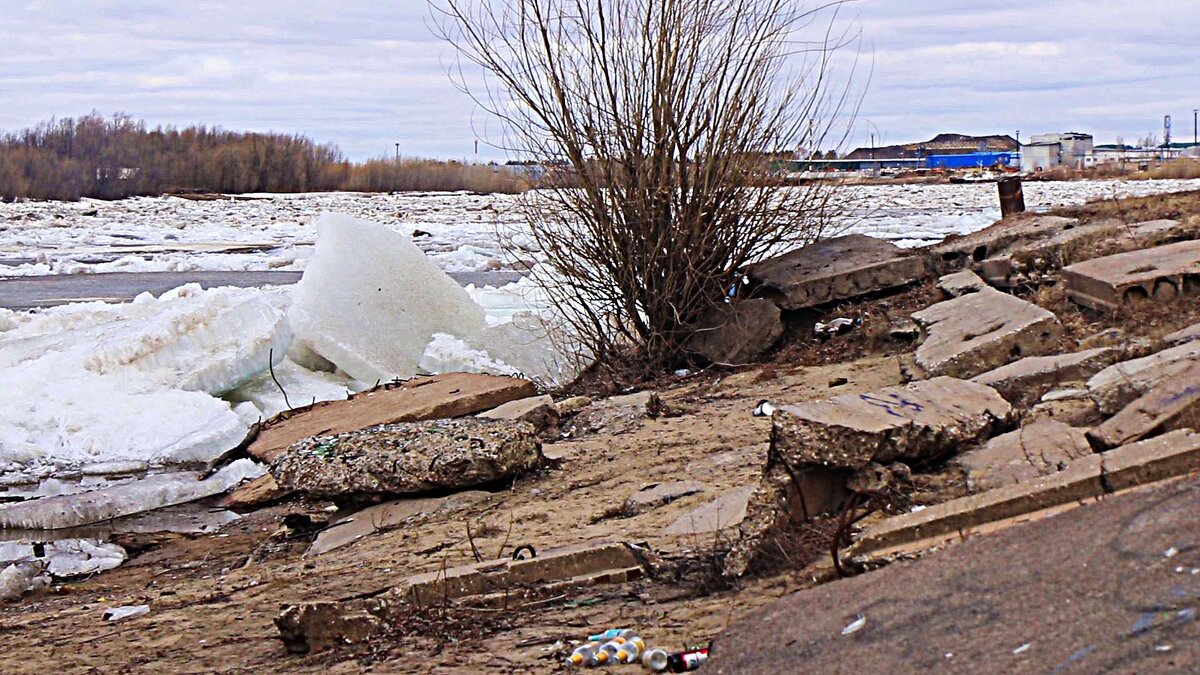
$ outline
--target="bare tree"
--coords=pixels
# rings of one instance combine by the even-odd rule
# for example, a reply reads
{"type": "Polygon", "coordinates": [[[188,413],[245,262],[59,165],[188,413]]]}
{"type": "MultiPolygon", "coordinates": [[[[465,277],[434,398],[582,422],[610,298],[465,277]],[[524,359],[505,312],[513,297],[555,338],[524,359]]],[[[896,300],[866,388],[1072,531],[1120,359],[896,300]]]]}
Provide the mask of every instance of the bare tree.
{"type": "Polygon", "coordinates": [[[819,148],[833,137],[834,124],[852,107],[847,74],[833,87],[831,56],[849,37],[834,30],[838,1],[811,6],[792,0],[434,0],[436,25],[462,58],[455,64],[458,83],[487,111],[504,122],[503,140],[495,143],[521,159],[546,162],[552,188],[531,193],[524,201],[535,242],[548,260],[550,273],[540,280],[577,336],[600,360],[633,350],[651,368],[665,367],[686,357],[683,344],[693,327],[726,296],[746,265],[774,252],[815,239],[828,224],[833,194],[820,183],[796,186],[787,179],[784,162],[801,148],[819,148]],[[470,63],[482,68],[484,83],[475,87],[470,63]]]}

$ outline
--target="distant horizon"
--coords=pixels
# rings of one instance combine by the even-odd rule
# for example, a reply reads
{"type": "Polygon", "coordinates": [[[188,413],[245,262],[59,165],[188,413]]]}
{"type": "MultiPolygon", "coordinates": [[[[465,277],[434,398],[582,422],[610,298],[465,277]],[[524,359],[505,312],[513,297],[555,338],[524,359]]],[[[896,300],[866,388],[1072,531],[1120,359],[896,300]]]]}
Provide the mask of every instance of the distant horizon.
{"type": "MultiPolygon", "coordinates": [[[[486,143],[497,136],[499,126],[453,85],[446,71],[454,52],[431,31],[425,2],[391,4],[348,0],[336,8],[313,0],[262,0],[250,6],[219,0],[172,3],[148,0],[23,0],[7,10],[0,32],[0,88],[7,102],[0,114],[0,130],[19,131],[46,119],[123,112],[152,126],[203,124],[236,131],[300,134],[320,143],[334,143],[353,161],[394,156],[396,142],[403,157],[489,162],[511,158],[486,143]]],[[[867,87],[854,125],[840,151],[868,145],[873,132],[876,145],[916,142],[939,133],[1030,135],[1074,131],[1092,134],[1098,143],[1133,142],[1148,134],[1162,139],[1163,114],[1174,117],[1173,141],[1192,141],[1192,111],[1200,106],[1200,43],[1192,35],[1200,20],[1200,4],[1186,0],[1146,0],[1133,6],[1118,0],[1011,0],[967,7],[957,0],[860,0],[843,6],[838,26],[862,34],[857,87],[867,87]]],[[[844,52],[841,69],[856,54],[844,52]]]]}

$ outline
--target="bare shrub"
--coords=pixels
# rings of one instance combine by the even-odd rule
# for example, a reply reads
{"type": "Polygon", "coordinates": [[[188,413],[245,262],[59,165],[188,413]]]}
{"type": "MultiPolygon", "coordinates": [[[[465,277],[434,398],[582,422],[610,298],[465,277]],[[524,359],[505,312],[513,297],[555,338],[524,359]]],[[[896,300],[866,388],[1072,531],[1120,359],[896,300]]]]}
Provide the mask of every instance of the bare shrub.
{"type": "Polygon", "coordinates": [[[551,187],[523,200],[534,238],[552,270],[540,280],[575,332],[601,362],[632,352],[645,367],[656,370],[686,358],[681,344],[706,311],[722,301],[748,263],[821,236],[838,204],[829,184],[819,181],[791,188],[778,162],[834,138],[834,121],[851,107],[848,72],[833,78],[832,54],[848,43],[847,33],[834,31],[838,1],[811,7],[788,0],[435,0],[435,21],[462,57],[456,71],[460,86],[504,125],[502,137],[491,141],[521,159],[545,162],[551,187]],[[484,70],[484,85],[474,86],[465,70],[472,64],[484,70]]]}

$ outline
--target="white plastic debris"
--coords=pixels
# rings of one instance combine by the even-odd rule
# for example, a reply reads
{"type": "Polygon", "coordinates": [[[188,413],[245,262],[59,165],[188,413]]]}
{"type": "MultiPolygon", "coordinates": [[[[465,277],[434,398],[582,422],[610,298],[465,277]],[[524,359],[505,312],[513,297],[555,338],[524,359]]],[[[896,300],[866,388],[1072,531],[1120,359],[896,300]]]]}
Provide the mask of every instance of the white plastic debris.
{"type": "Polygon", "coordinates": [[[49,530],[80,526],[196,500],[226,492],[244,480],[257,477],[265,473],[265,468],[249,459],[238,459],[207,479],[199,480],[194,472],[159,474],[136,481],[89,492],[27,501],[0,508],[0,528],[49,530]]]}
{"type": "Polygon", "coordinates": [[[866,625],[866,616],[860,616],[841,630],[841,635],[846,636],[856,633],[866,625]]]}
{"type": "Polygon", "coordinates": [[[119,621],[128,618],[148,614],[150,610],[149,605],[138,605],[136,606],[124,606],[107,609],[103,612],[103,621],[119,621]]]}
{"type": "Polygon", "coordinates": [[[1019,655],[1027,651],[1032,647],[1032,643],[1026,643],[1012,650],[1012,655],[1019,655]]]}
{"type": "Polygon", "coordinates": [[[485,326],[484,313],[458,284],[437,267],[407,238],[383,226],[343,215],[323,213],[317,224],[318,235],[316,248],[295,293],[289,319],[298,339],[351,376],[365,382],[413,376],[417,371],[418,364],[434,332],[460,336],[478,333],[485,326]]]}

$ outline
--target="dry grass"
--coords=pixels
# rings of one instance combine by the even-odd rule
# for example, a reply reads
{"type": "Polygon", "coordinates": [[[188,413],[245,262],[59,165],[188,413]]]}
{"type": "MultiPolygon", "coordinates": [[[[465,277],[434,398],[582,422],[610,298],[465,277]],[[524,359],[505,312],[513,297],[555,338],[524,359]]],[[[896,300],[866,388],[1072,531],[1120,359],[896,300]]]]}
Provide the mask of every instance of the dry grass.
{"type": "Polygon", "coordinates": [[[1049,214],[1080,219],[1084,223],[1095,221],[1116,219],[1126,223],[1134,223],[1160,219],[1182,219],[1200,216],[1200,190],[1122,199],[1105,199],[1093,201],[1080,206],[1066,207],[1053,210],[1049,214]]]}

